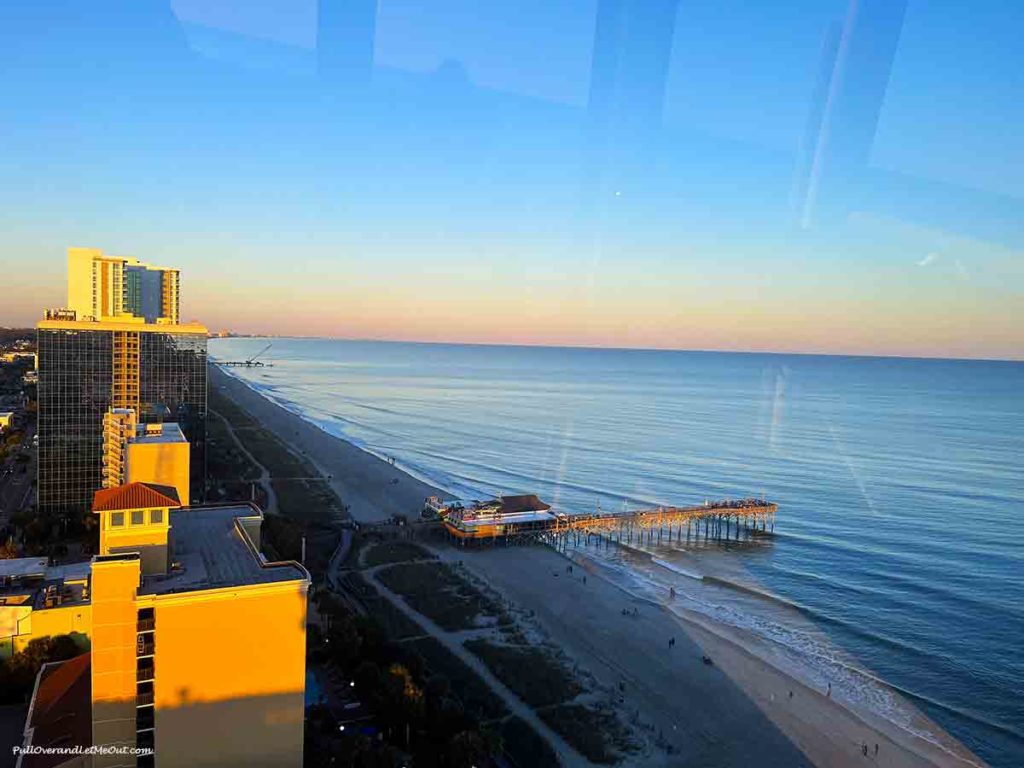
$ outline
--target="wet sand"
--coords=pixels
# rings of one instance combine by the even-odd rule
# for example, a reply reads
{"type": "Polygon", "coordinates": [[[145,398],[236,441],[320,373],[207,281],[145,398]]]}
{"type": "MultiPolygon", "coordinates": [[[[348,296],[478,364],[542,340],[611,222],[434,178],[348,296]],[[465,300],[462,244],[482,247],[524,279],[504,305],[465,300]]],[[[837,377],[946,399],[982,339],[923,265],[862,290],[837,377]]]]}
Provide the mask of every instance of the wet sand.
{"type": "MultiPolygon", "coordinates": [[[[740,767],[753,766],[964,766],[984,764],[946,734],[940,747],[866,711],[851,711],[820,691],[812,690],[764,660],[771,657],[764,641],[734,629],[683,619],[653,603],[636,600],[592,570],[585,585],[582,567],[566,574],[567,559],[552,550],[535,546],[445,551],[446,557],[456,557],[519,607],[531,611],[542,628],[576,662],[610,690],[624,686],[622,716],[649,724],[672,747],[633,758],[634,764],[740,767]],[[622,608],[637,608],[638,616],[622,616],[622,608]],[[701,663],[703,654],[713,659],[713,667],[701,663]]],[[[291,413],[214,367],[209,381],[312,462],[328,477],[356,520],[373,523],[399,513],[416,519],[425,498],[438,490],[291,413]]],[[[941,735],[941,729],[921,717],[915,725],[941,735]]]]}

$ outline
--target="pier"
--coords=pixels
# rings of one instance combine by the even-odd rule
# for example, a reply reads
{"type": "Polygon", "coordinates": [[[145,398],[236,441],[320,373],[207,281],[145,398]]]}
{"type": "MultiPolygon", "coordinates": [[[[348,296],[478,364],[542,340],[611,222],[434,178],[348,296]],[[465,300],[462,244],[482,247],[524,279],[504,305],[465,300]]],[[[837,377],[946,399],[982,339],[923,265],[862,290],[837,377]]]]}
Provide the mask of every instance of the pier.
{"type": "Polygon", "coordinates": [[[606,542],[652,544],[705,540],[738,540],[756,535],[773,533],[777,504],[761,499],[748,499],[707,502],[703,505],[688,507],[664,507],[615,513],[574,514],[558,516],[553,525],[544,532],[549,536],[561,541],[572,539],[574,544],[589,544],[593,538],[599,543],[606,542]]]}
{"type": "Polygon", "coordinates": [[[735,540],[773,533],[778,505],[763,498],[716,501],[688,507],[663,507],[613,512],[573,513],[555,512],[533,494],[500,498],[466,507],[459,503],[447,504],[434,497],[427,500],[426,509],[438,515],[448,533],[459,542],[507,540],[530,536],[557,543],[589,544],[593,538],[599,543],[653,544],[703,540],[735,540]]]}

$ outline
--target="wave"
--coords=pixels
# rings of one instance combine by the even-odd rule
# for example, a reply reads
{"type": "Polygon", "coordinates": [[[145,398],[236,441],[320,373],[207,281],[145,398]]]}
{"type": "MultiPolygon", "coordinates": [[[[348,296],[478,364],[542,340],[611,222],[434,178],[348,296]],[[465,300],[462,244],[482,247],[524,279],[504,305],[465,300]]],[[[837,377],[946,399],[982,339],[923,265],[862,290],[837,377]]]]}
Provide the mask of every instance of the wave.
{"type": "Polygon", "coordinates": [[[674,573],[699,581],[708,579],[709,577],[688,569],[683,568],[675,565],[656,557],[652,557],[651,562],[674,573]]]}
{"type": "MultiPolygon", "coordinates": [[[[688,607],[677,609],[652,595],[648,589],[653,588],[659,594],[665,592],[662,584],[646,579],[634,568],[616,566],[599,558],[580,553],[581,557],[619,576],[612,579],[620,588],[637,598],[686,618],[686,612],[696,613],[712,623],[701,625],[718,634],[716,627],[726,626],[748,632],[782,650],[795,662],[792,669],[783,669],[819,691],[832,684],[834,698],[844,698],[856,706],[862,706],[901,729],[946,750],[935,734],[913,725],[913,715],[901,706],[894,694],[1010,737],[1024,743],[1024,734],[1009,725],[988,718],[976,712],[939,700],[917,691],[893,684],[843,658],[806,634],[779,623],[764,620],[723,605],[701,600],[679,590],[676,595],[688,598],[688,607]],[[641,589],[631,588],[630,583],[639,583],[641,589]]],[[[797,604],[748,585],[705,574],[696,580],[748,594],[773,603],[805,610],[797,604]]],[[[699,576],[657,558],[649,559],[658,566],[690,578],[699,576]]]]}

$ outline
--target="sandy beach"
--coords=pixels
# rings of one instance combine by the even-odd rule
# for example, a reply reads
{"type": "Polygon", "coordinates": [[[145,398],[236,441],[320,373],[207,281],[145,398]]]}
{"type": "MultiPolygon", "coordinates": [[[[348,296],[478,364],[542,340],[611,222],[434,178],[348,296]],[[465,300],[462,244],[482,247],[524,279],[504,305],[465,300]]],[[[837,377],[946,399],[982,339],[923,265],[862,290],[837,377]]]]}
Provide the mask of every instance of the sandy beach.
{"type": "MultiPolygon", "coordinates": [[[[935,744],[866,711],[854,711],[769,664],[764,641],[736,630],[679,617],[654,603],[636,600],[591,569],[584,584],[582,568],[566,573],[567,560],[553,550],[532,546],[442,552],[445,557],[456,558],[519,607],[529,611],[546,634],[603,686],[623,690],[622,715],[651,725],[674,749],[645,757],[644,764],[700,766],[958,766],[983,765],[982,761],[921,715],[915,727],[940,735],[935,744]],[[623,616],[624,607],[637,608],[637,615],[623,616]],[[702,654],[714,660],[713,667],[701,663],[702,654]]],[[[425,497],[439,491],[373,455],[331,435],[269,400],[213,366],[209,381],[321,469],[358,521],[375,522],[396,514],[417,517],[425,497]]]]}

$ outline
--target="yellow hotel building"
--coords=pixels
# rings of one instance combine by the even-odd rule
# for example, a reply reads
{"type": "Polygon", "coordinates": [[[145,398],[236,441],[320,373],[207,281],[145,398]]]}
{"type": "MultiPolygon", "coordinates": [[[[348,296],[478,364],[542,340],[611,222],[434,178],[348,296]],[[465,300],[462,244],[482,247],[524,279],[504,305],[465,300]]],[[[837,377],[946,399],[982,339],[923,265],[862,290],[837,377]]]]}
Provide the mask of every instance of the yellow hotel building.
{"type": "Polygon", "coordinates": [[[76,593],[54,578],[45,579],[39,589],[68,597],[47,607],[36,592],[30,611],[19,620],[35,636],[73,626],[90,640],[91,653],[42,669],[25,729],[25,746],[72,743],[152,749],[151,756],[91,754],[56,763],[45,755],[25,755],[18,763],[23,768],[42,766],[300,766],[302,762],[305,679],[305,629],[309,573],[297,562],[268,562],[260,551],[261,510],[250,504],[181,508],[176,489],[143,482],[97,491],[93,506],[100,523],[100,553],[90,562],[88,577],[76,593]]]}
{"type": "Polygon", "coordinates": [[[180,275],[177,269],[153,266],[134,258],[109,255],[99,249],[89,248],[69,248],[67,252],[68,274],[68,309],[74,311],[78,320],[102,321],[107,320],[127,320],[163,324],[178,324],[180,316],[180,275]]]}

